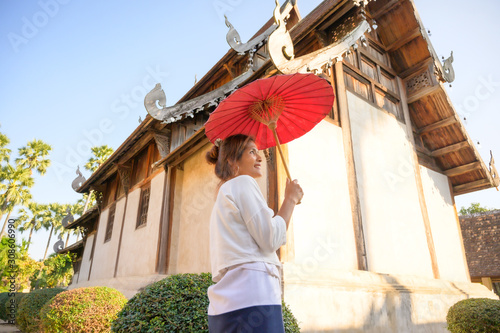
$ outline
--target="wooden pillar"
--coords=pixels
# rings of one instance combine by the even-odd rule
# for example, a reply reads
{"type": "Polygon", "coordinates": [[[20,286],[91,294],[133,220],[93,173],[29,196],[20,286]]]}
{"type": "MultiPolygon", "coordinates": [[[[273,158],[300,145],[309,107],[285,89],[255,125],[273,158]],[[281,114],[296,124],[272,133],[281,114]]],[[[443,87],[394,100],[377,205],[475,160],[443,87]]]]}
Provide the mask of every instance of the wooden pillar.
{"type": "Polygon", "coordinates": [[[406,127],[406,132],[412,146],[412,156],[415,178],[417,187],[418,197],[424,224],[426,238],[431,261],[432,269],[434,278],[438,279],[440,278],[435,247],[432,234],[428,212],[425,199],[419,163],[411,123],[411,118],[410,118],[406,95],[406,90],[402,80],[398,76],[397,80],[401,98],[401,106],[403,110],[406,127]]]}
{"type": "Polygon", "coordinates": [[[337,61],[332,69],[331,76],[331,80],[334,81],[337,89],[336,96],[338,103],[338,109],[340,124],[342,131],[344,151],[347,171],[349,192],[355,239],[358,268],[360,270],[368,270],[367,258],[361,211],[355,165],[352,142],[352,137],[348,107],[346,90],[343,73],[343,61],[337,61]]]}
{"type": "Polygon", "coordinates": [[[481,283],[491,291],[493,291],[493,286],[492,279],[489,277],[482,277],[481,279],[481,283]]]}
{"type": "MultiPolygon", "coordinates": [[[[275,171],[277,182],[277,208],[276,213],[281,206],[284,196],[286,184],[287,174],[282,160],[274,150],[274,155],[276,163],[276,173],[275,171]]],[[[287,240],[286,244],[279,249],[279,257],[282,262],[292,262],[295,257],[294,237],[293,218],[292,214],[288,227],[286,236],[287,240]]],[[[285,145],[281,145],[281,147],[285,161],[289,166],[288,153],[288,147],[285,143],[285,145]]]]}
{"type": "Polygon", "coordinates": [[[171,205],[170,203],[173,199],[173,185],[175,182],[174,178],[175,174],[171,166],[165,166],[166,174],[165,174],[163,195],[162,208],[159,226],[159,234],[157,255],[156,270],[157,274],[167,274],[168,265],[169,247],[171,216],[171,205]]]}

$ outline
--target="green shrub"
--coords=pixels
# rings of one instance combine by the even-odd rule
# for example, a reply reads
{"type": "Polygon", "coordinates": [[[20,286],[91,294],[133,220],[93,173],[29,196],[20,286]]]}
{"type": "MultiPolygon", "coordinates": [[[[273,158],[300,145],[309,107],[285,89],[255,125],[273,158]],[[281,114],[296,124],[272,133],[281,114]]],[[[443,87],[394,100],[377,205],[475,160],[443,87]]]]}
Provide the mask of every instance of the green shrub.
{"type": "Polygon", "coordinates": [[[115,319],[117,314],[123,307],[127,301],[124,295],[115,289],[106,287],[87,287],[74,289],[62,292],[58,294],[49,302],[44,305],[40,312],[41,325],[42,331],[47,333],[56,332],[110,332],[111,322],[115,319]]]}
{"type": "Polygon", "coordinates": [[[6,321],[8,320],[5,305],[9,300],[8,292],[4,292],[0,293],[0,319],[6,321]]]}
{"type": "Polygon", "coordinates": [[[460,301],[453,305],[449,310],[447,316],[448,330],[453,333],[478,333],[482,332],[487,333],[500,333],[500,300],[497,300],[485,298],[472,298],[460,301]]]}
{"type": "Polygon", "coordinates": [[[18,307],[16,323],[20,330],[27,333],[39,331],[40,317],[40,311],[42,307],[56,295],[64,291],[62,288],[51,288],[49,289],[40,289],[32,291],[23,298],[18,307]]]}
{"type": "MultiPolygon", "coordinates": [[[[208,332],[208,318],[207,313],[209,302],[207,295],[207,288],[213,284],[211,274],[207,273],[199,274],[185,274],[173,275],[148,286],[129,300],[112,325],[112,332],[208,332]]],[[[297,322],[288,308],[284,306],[283,311],[286,333],[292,333],[299,332],[297,322]]]]}
{"type": "Polygon", "coordinates": [[[9,293],[7,293],[7,298],[4,304],[1,309],[2,310],[1,314],[2,318],[4,315],[7,319],[5,320],[16,320],[17,322],[17,313],[19,305],[24,297],[29,293],[15,292],[13,298],[8,296],[9,293]],[[14,302],[12,303],[12,299],[14,299],[14,302]]]}

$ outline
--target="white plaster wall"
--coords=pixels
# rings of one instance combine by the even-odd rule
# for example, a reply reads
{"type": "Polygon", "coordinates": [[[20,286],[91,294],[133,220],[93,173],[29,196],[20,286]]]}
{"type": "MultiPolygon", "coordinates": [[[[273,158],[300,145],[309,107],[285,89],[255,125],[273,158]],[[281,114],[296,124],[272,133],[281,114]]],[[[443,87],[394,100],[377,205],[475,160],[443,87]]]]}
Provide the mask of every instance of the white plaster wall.
{"type": "Polygon", "coordinates": [[[109,212],[109,206],[101,212],[99,222],[92,266],[90,280],[94,280],[112,278],[114,275],[120,233],[124,210],[125,196],[116,203],[115,217],[111,239],[105,243],[104,240],[106,229],[109,212]]]}
{"type": "MultiPolygon", "coordinates": [[[[183,167],[183,171],[177,170],[174,207],[172,227],[169,274],[209,272],[211,268],[210,264],[209,241],[209,220],[216,197],[219,180],[214,173],[214,166],[207,163],[205,159],[206,152],[211,149],[212,145],[208,144],[185,161],[183,167]]],[[[266,176],[266,163],[262,163],[263,177],[257,180],[262,192],[266,198],[267,194],[266,176]]],[[[260,154],[265,162],[264,153],[260,154]]]]}
{"type": "Polygon", "coordinates": [[[87,236],[87,238],[84,247],[84,252],[82,258],[82,260],[79,272],[79,278],[74,280],[75,284],[78,280],[78,282],[84,281],[87,281],[89,276],[89,272],[91,264],[90,256],[92,249],[93,241],[96,234],[94,233],[92,234],[87,236]]]}
{"type": "MultiPolygon", "coordinates": [[[[296,206],[293,215],[293,221],[295,262],[305,265],[309,271],[314,270],[320,267],[325,268],[348,270],[357,269],[357,263],[355,242],[343,144],[342,133],[340,128],[327,121],[323,120],[307,134],[293,141],[288,144],[289,166],[292,178],[297,179],[304,191],[304,196],[301,204],[296,206]]],[[[298,275],[304,272],[298,271],[298,275]]]]}
{"type": "Polygon", "coordinates": [[[436,172],[422,166],[420,167],[427,209],[431,226],[431,230],[435,246],[440,278],[451,281],[460,281],[465,282],[469,281],[459,228],[459,223],[457,219],[451,195],[447,176],[436,172]]]}
{"type": "Polygon", "coordinates": [[[423,219],[419,203],[411,145],[406,133],[405,126],[387,113],[369,104],[352,93],[347,92],[356,173],[357,177],[368,264],[368,269],[373,272],[433,277],[429,250],[427,244],[423,219]]]}
{"type": "Polygon", "coordinates": [[[212,166],[205,161],[205,154],[213,145],[208,144],[184,162],[183,171],[177,173],[176,190],[174,205],[175,206],[172,231],[169,274],[210,272],[209,246],[209,219],[216,196],[216,190],[219,180],[215,177],[212,166]]]}
{"type": "Polygon", "coordinates": [[[117,276],[137,276],[153,274],[156,272],[156,265],[158,246],[159,230],[164,189],[165,172],[163,171],[151,179],[151,189],[146,224],[136,229],[141,189],[139,188],[129,193],[128,198],[128,204],[124,225],[118,265],[117,276]]]}

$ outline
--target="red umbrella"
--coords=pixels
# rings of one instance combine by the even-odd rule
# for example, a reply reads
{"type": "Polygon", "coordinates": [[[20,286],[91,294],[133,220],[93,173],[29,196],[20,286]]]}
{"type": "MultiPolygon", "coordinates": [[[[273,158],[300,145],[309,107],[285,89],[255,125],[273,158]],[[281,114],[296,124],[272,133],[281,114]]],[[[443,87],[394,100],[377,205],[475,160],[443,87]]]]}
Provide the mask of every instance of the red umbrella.
{"type": "Polygon", "coordinates": [[[302,74],[298,73],[289,75],[279,75],[264,79],[257,80],[237,90],[219,104],[217,108],[211,115],[205,126],[206,135],[213,144],[219,138],[223,140],[231,135],[242,134],[254,137],[257,147],[261,150],[277,145],[278,149],[283,161],[288,177],[291,178],[281,150],[280,145],[292,141],[308,132],[328,114],[332,107],[334,99],[333,89],[327,81],[312,74],[302,74]]]}

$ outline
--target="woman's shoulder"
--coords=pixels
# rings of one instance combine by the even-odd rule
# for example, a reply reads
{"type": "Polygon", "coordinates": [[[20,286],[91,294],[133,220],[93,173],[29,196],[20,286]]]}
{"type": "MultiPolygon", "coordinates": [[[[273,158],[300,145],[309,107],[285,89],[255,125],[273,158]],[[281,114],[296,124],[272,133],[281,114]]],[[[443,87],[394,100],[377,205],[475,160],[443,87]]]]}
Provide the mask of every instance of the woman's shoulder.
{"type": "Polygon", "coordinates": [[[232,192],[244,189],[248,190],[249,186],[251,188],[258,188],[258,185],[256,181],[253,177],[246,175],[240,175],[225,182],[220,188],[223,192],[232,192]]]}

